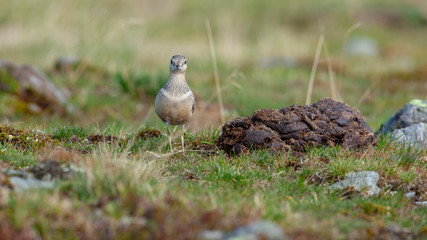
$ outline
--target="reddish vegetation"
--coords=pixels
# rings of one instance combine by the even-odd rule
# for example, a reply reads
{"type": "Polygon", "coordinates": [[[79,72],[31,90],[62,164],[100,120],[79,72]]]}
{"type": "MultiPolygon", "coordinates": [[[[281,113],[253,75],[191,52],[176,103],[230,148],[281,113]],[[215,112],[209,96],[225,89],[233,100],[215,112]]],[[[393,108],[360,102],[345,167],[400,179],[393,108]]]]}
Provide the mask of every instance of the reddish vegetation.
{"type": "Polygon", "coordinates": [[[105,143],[114,143],[118,141],[119,139],[118,137],[109,135],[91,134],[85,139],[88,139],[90,143],[94,144],[105,143]]]}
{"type": "MultiPolygon", "coordinates": [[[[26,149],[34,151],[47,147],[57,146],[66,143],[73,143],[77,145],[74,147],[86,147],[103,143],[112,144],[118,143],[119,144],[127,144],[128,139],[117,137],[119,136],[96,134],[91,134],[85,138],[74,135],[68,138],[64,137],[59,139],[54,139],[52,136],[41,131],[29,130],[16,129],[12,127],[8,126],[0,126],[0,142],[4,143],[8,143],[12,144],[18,148],[22,149],[26,149]]],[[[137,137],[143,140],[159,137],[162,133],[156,129],[147,129],[138,133],[137,137]]],[[[88,153],[87,148],[82,152],[88,153]]]]}
{"type": "Polygon", "coordinates": [[[27,149],[30,147],[36,150],[44,147],[48,145],[54,144],[51,136],[46,134],[35,131],[30,131],[18,129],[15,129],[9,126],[0,126],[0,142],[5,143],[10,143],[18,147],[23,149],[27,149]]]}
{"type": "Polygon", "coordinates": [[[147,139],[151,138],[160,137],[161,135],[161,134],[160,130],[154,129],[149,129],[141,131],[138,135],[139,138],[143,139],[147,139]]]}

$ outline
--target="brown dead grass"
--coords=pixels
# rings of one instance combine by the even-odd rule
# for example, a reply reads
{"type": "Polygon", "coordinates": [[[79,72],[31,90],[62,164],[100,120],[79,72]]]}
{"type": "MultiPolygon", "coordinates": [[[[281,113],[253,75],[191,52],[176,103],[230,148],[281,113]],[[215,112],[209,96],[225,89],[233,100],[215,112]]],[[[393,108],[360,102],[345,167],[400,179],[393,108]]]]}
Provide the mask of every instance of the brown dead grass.
{"type": "Polygon", "coordinates": [[[52,197],[47,199],[50,209],[39,209],[37,216],[29,215],[23,226],[15,226],[5,212],[0,213],[0,239],[32,239],[39,235],[42,239],[61,236],[65,238],[96,239],[195,239],[198,233],[207,229],[220,229],[229,230],[259,218],[259,213],[245,210],[236,210],[226,211],[220,208],[212,209],[207,209],[198,203],[186,200],[172,193],[168,193],[162,198],[154,202],[144,197],[131,193],[125,196],[103,195],[92,205],[76,205],[71,203],[66,193],[60,193],[60,197],[52,197]],[[114,208],[120,209],[123,214],[119,217],[114,215],[114,208]]]}

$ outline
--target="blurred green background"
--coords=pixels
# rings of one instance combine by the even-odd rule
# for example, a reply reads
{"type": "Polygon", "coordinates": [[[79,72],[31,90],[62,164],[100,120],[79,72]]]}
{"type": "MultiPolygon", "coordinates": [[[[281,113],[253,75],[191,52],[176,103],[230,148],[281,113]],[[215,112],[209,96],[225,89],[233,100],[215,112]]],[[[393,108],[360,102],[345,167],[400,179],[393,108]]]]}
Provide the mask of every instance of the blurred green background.
{"type": "Polygon", "coordinates": [[[304,104],[316,49],[320,36],[324,36],[325,43],[320,55],[311,101],[332,96],[330,80],[334,79],[339,98],[350,105],[359,109],[374,130],[392,114],[410,100],[416,98],[427,99],[427,2],[420,0],[399,1],[395,0],[299,1],[257,0],[237,1],[209,1],[185,0],[181,1],[81,0],[18,0],[0,4],[0,59],[19,64],[28,64],[40,68],[68,97],[75,110],[64,118],[56,114],[28,113],[17,98],[5,93],[0,94],[0,116],[3,122],[28,128],[32,127],[45,128],[67,124],[74,124],[89,128],[114,128],[131,131],[142,126],[164,127],[153,111],[154,97],[169,75],[168,64],[172,55],[181,54],[188,58],[187,81],[198,97],[196,113],[189,127],[194,130],[220,125],[220,119],[206,21],[211,23],[226,118],[249,115],[259,108],[278,108],[294,104],[304,104]],[[55,60],[64,56],[75,56],[81,63],[70,71],[57,73],[54,69],[55,60]]]}

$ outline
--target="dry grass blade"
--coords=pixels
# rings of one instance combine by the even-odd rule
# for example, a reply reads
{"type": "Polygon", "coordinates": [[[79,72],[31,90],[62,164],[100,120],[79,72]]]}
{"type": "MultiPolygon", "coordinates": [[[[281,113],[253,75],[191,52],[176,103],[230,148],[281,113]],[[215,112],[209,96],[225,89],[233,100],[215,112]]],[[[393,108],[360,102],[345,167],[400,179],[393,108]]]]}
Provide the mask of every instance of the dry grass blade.
{"type": "Polygon", "coordinates": [[[371,85],[370,87],[366,89],[357,102],[354,106],[356,107],[354,108],[359,108],[359,107],[366,98],[368,97],[372,90],[374,86],[375,85],[371,85]]]}
{"type": "Polygon", "coordinates": [[[318,64],[323,43],[324,43],[324,37],[323,33],[322,33],[319,39],[317,47],[313,64],[310,77],[309,84],[307,91],[306,100],[305,104],[307,105],[310,104],[311,100],[312,90],[313,90],[314,80],[317,69],[318,64]]]}
{"type": "Polygon", "coordinates": [[[220,114],[221,123],[225,123],[225,118],[223,101],[221,88],[218,70],[216,62],[216,57],[214,45],[213,40],[211,27],[210,23],[208,19],[206,19],[206,24],[209,42],[212,61],[214,71],[214,75],[216,87],[216,90],[218,98],[218,102],[220,114]]]}
{"type": "Polygon", "coordinates": [[[335,83],[335,81],[334,77],[335,73],[333,71],[331,62],[328,50],[327,44],[328,43],[324,42],[323,47],[325,54],[327,64],[329,80],[330,80],[330,85],[332,97],[333,99],[338,100],[339,96],[335,83]]]}
{"type": "Polygon", "coordinates": [[[354,31],[363,25],[363,23],[361,22],[359,22],[353,25],[346,31],[344,41],[343,47],[344,46],[347,40],[349,35],[354,31]]]}

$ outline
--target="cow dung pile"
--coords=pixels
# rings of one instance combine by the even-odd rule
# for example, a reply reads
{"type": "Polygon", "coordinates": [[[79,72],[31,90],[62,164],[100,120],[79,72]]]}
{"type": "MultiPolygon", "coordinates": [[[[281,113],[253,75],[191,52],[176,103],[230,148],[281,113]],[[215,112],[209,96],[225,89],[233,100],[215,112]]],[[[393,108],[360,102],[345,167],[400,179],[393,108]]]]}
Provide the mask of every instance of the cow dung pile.
{"type": "Polygon", "coordinates": [[[251,117],[240,117],[225,123],[222,129],[222,134],[219,139],[218,144],[220,148],[230,154],[239,154],[247,151],[251,149],[270,149],[284,151],[304,152],[308,147],[317,146],[332,146],[339,145],[350,148],[358,148],[376,144],[377,139],[373,132],[364,120],[358,110],[355,109],[342,102],[337,101],[330,98],[326,98],[318,101],[314,104],[301,106],[296,104],[288,107],[284,107],[280,109],[262,109],[255,111],[251,117]]]}

